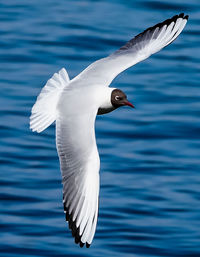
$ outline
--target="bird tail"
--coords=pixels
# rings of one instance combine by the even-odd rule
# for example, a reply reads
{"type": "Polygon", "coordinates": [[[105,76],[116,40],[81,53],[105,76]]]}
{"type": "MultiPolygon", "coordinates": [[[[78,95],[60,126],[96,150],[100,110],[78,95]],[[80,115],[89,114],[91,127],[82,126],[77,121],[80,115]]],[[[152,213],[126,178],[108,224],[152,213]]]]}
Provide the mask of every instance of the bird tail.
{"type": "Polygon", "coordinates": [[[59,72],[54,74],[51,79],[48,80],[46,84],[41,91],[33,107],[32,106],[30,121],[30,128],[32,131],[36,131],[39,133],[46,129],[49,126],[56,120],[57,110],[57,104],[61,93],[64,87],[68,84],[70,80],[66,70],[63,67],[59,72]]]}

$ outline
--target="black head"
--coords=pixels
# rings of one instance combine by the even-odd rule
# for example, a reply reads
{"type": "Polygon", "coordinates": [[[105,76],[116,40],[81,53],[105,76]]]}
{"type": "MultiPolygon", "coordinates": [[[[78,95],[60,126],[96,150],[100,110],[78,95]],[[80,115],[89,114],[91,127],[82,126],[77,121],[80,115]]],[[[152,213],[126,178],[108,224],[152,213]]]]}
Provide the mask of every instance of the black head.
{"type": "Polygon", "coordinates": [[[127,99],[127,97],[124,92],[123,92],[119,89],[114,89],[111,94],[111,101],[112,105],[116,108],[127,105],[133,108],[134,108],[134,105],[130,103],[127,99]]]}

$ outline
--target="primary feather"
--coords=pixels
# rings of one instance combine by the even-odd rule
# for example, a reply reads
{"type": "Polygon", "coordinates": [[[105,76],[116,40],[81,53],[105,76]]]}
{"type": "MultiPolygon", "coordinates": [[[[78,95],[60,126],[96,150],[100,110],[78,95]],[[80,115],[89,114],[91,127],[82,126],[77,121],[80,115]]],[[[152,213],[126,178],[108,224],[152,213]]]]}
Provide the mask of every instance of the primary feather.
{"type": "Polygon", "coordinates": [[[159,51],[171,43],[176,39],[183,29],[187,22],[189,16],[182,14],[174,16],[174,17],[147,29],[143,32],[136,36],[128,42],[118,50],[109,56],[105,58],[99,60],[95,62],[90,65],[75,78],[75,80],[81,80],[81,87],[83,84],[92,85],[95,83],[100,85],[109,86],[112,81],[117,75],[125,70],[130,67],[144,60],[153,54],[159,51]]]}

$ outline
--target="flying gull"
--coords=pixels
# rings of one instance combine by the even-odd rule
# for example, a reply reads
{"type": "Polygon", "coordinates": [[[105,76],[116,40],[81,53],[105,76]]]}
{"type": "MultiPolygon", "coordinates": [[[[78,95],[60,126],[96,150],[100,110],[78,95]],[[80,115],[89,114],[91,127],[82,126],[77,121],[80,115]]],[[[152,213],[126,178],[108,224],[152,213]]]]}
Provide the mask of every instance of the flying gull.
{"type": "Polygon", "coordinates": [[[56,144],[60,162],[62,176],[63,192],[63,200],[64,210],[68,224],[76,243],[83,247],[85,244],[88,248],[92,242],[96,228],[98,212],[99,184],[99,179],[100,161],[95,136],[95,123],[96,115],[101,115],[112,111],[122,106],[126,106],[135,107],[128,101],[125,93],[118,89],[109,87],[113,79],[121,72],[154,54],[174,41],[182,31],[186,24],[189,16],[182,13],[154,26],[147,29],[129,41],[123,46],[112,54],[95,62],[90,65],[77,76],[70,80],[66,70],[63,68],[50,79],[48,81],[37,98],[37,100],[32,109],[32,113],[30,119],[30,129],[39,133],[56,121],[56,144]]]}

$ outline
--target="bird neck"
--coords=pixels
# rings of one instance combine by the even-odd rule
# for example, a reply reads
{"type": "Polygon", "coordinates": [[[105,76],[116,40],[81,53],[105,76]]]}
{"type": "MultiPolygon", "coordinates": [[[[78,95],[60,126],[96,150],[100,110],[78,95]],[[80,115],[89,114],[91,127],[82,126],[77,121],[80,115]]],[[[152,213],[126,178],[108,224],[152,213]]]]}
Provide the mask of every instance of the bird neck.
{"type": "Polygon", "coordinates": [[[112,92],[115,88],[104,87],[101,89],[104,89],[99,92],[99,94],[100,104],[97,115],[100,115],[108,113],[116,109],[112,104],[111,101],[111,96],[112,92]]]}

